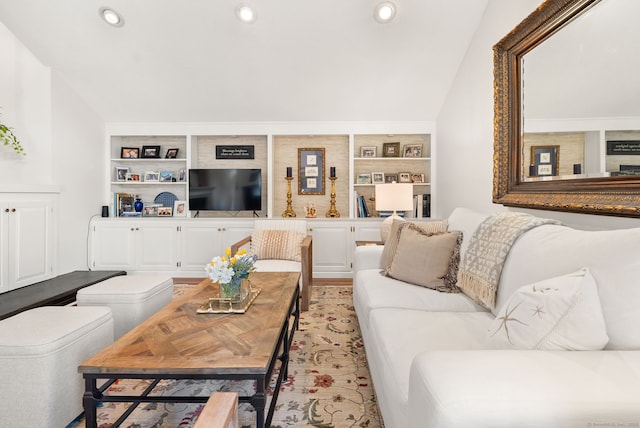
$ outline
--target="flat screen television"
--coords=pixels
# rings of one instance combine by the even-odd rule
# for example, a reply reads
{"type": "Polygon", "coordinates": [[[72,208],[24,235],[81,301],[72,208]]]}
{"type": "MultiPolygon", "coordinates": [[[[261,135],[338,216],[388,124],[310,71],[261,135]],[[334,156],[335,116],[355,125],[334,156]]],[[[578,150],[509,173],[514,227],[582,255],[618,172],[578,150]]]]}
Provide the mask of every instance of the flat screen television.
{"type": "Polygon", "coordinates": [[[261,169],[189,169],[189,209],[193,211],[240,211],[244,210],[255,211],[261,210],[262,188],[261,169]]]}

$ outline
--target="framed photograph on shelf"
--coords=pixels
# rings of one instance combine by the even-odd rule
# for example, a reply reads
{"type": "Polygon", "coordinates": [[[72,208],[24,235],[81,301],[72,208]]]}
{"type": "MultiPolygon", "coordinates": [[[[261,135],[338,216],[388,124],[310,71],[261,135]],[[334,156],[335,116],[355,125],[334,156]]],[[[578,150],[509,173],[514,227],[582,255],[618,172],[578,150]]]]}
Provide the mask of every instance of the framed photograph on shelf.
{"type": "Polygon", "coordinates": [[[298,169],[299,173],[298,186],[298,195],[325,195],[325,148],[298,148],[298,169]]]}
{"type": "Polygon", "coordinates": [[[126,174],[126,181],[134,181],[138,182],[141,181],[141,178],[139,173],[132,173],[130,172],[126,174]]]}
{"type": "Polygon", "coordinates": [[[143,207],[143,216],[158,216],[158,209],[164,205],[157,203],[145,203],[143,207]]]}
{"type": "Polygon", "coordinates": [[[404,145],[403,150],[403,157],[412,158],[417,158],[422,157],[422,144],[407,144],[409,145],[404,145]]]}
{"type": "Polygon", "coordinates": [[[398,175],[398,182],[401,183],[410,183],[412,182],[411,175],[412,175],[411,172],[399,172],[398,175]]]}
{"type": "Polygon", "coordinates": [[[177,158],[178,152],[179,152],[179,148],[171,148],[167,150],[165,157],[167,159],[173,159],[177,158]]]}
{"type": "Polygon", "coordinates": [[[173,180],[173,172],[171,171],[161,171],[160,174],[160,180],[158,181],[165,182],[172,182],[173,180]]]}
{"type": "Polygon", "coordinates": [[[424,174],[414,173],[416,174],[412,174],[411,178],[413,183],[424,183],[425,181],[425,176],[424,174]]]}
{"type": "Polygon", "coordinates": [[[116,166],[115,169],[115,175],[116,181],[126,181],[127,177],[127,173],[129,173],[129,169],[128,167],[124,167],[116,166]]]}
{"type": "Polygon", "coordinates": [[[168,207],[160,206],[162,207],[158,207],[158,216],[172,216],[173,214],[173,207],[168,207]]]}
{"type": "Polygon", "coordinates": [[[360,148],[360,157],[365,158],[373,158],[377,157],[377,147],[375,146],[364,146],[360,148]]]}
{"type": "Polygon", "coordinates": [[[124,159],[135,159],[140,157],[140,148],[125,147],[121,147],[121,152],[120,157],[124,159]]]}
{"type": "Polygon", "coordinates": [[[356,179],[357,184],[371,184],[372,182],[372,177],[370,173],[362,173],[357,175],[357,181],[356,179]]]}
{"type": "Polygon", "coordinates": [[[383,157],[399,157],[400,155],[400,142],[390,142],[386,143],[383,143],[383,157]]]}
{"type": "Polygon", "coordinates": [[[385,174],[384,178],[384,182],[387,183],[399,182],[398,181],[398,174],[385,174]]]}
{"type": "Polygon", "coordinates": [[[372,183],[375,184],[383,184],[385,181],[385,174],[382,172],[373,172],[371,173],[372,183]]]}
{"type": "Polygon", "coordinates": [[[175,217],[186,217],[187,215],[188,210],[187,205],[187,201],[180,200],[176,200],[175,202],[174,200],[173,215],[175,217]]]}
{"type": "Polygon", "coordinates": [[[143,146],[142,149],[141,157],[144,158],[160,158],[160,147],[159,145],[157,146],[143,146]]]}
{"type": "Polygon", "coordinates": [[[155,171],[146,171],[144,174],[144,181],[147,182],[158,182],[159,180],[159,172],[155,171]]]}

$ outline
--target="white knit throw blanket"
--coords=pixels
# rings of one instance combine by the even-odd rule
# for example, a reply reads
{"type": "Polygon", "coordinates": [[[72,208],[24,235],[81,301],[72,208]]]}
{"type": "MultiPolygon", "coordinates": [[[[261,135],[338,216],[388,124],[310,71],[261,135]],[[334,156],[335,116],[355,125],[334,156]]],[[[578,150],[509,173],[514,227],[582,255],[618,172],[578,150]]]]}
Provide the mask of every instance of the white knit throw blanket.
{"type": "Polygon", "coordinates": [[[471,238],[469,245],[459,270],[457,286],[465,293],[489,309],[495,308],[498,285],[505,260],[513,244],[520,235],[533,228],[545,224],[559,224],[556,220],[540,218],[523,213],[504,212],[489,217],[482,222],[471,238]]]}

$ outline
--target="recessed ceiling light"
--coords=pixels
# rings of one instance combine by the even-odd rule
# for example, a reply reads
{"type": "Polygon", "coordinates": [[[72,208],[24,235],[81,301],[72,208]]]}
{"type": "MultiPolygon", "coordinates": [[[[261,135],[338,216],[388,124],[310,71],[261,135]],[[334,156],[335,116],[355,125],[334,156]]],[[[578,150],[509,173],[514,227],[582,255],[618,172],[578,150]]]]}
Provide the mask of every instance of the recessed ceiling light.
{"type": "Polygon", "coordinates": [[[122,27],[124,24],[124,20],[119,13],[110,8],[104,7],[99,9],[99,13],[101,17],[104,21],[110,25],[117,27],[122,27]]]}
{"type": "Polygon", "coordinates": [[[247,23],[251,23],[255,22],[257,18],[257,14],[251,6],[245,3],[242,3],[236,7],[235,12],[238,19],[242,22],[247,23]]]}
{"type": "Polygon", "coordinates": [[[375,7],[374,12],[374,19],[379,23],[387,23],[391,21],[395,17],[396,11],[396,7],[394,3],[386,1],[380,3],[375,7]]]}

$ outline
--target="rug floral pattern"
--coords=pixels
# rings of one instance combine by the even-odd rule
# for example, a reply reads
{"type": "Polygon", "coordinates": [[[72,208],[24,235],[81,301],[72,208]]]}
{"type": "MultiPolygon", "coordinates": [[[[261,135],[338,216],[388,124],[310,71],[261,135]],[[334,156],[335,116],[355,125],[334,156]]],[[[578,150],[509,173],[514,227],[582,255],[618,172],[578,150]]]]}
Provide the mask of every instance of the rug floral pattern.
{"type": "MultiPolygon", "coordinates": [[[[359,328],[353,305],[351,287],[331,286],[314,287],[309,311],[301,314],[299,330],[295,333],[290,356],[288,375],[281,387],[271,428],[297,427],[335,428],[354,427],[378,428],[382,426],[378,413],[359,328]]],[[[192,427],[202,409],[202,404],[162,404],[151,403],[140,405],[121,426],[132,428],[157,428],[192,427]]],[[[198,395],[207,396],[216,391],[237,391],[241,395],[250,395],[254,390],[254,383],[245,381],[213,381],[167,380],[162,382],[154,389],[154,394],[165,395],[198,395]]],[[[114,422],[123,411],[124,404],[106,403],[98,409],[99,428],[111,428],[114,422]]],[[[110,386],[108,394],[135,394],[147,387],[148,381],[124,380],[110,386]]],[[[255,413],[250,405],[241,403],[239,415],[241,427],[255,427],[255,413]]],[[[84,428],[84,420],[80,417],[66,428],[84,428]]],[[[181,294],[186,286],[176,286],[176,294],[181,294]]]]}

